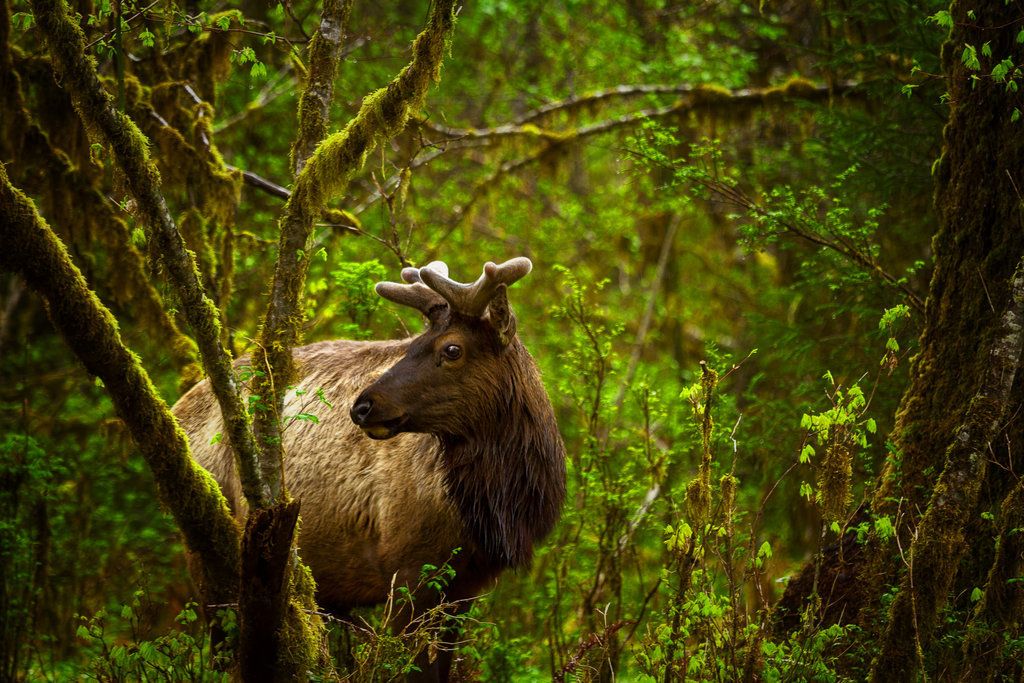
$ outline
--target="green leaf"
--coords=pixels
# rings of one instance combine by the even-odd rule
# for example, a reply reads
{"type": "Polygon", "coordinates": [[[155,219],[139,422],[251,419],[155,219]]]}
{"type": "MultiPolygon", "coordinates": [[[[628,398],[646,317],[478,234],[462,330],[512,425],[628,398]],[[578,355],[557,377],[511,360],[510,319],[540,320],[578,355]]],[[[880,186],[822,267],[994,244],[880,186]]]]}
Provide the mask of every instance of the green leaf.
{"type": "Polygon", "coordinates": [[[11,15],[11,20],[16,29],[24,31],[32,27],[34,22],[32,14],[25,12],[16,12],[11,15]]]}
{"type": "Polygon", "coordinates": [[[876,421],[872,418],[868,418],[865,423],[865,427],[868,432],[873,434],[877,432],[877,426],[876,421]]]}
{"type": "Polygon", "coordinates": [[[812,445],[808,444],[803,447],[800,453],[799,459],[800,463],[806,463],[810,462],[812,456],[815,455],[815,450],[812,445]]]}
{"type": "Polygon", "coordinates": [[[330,409],[333,409],[333,404],[326,399],[323,388],[321,387],[316,390],[316,396],[320,403],[326,406],[330,409]]]}
{"type": "Polygon", "coordinates": [[[928,20],[943,28],[952,29],[954,24],[951,14],[948,10],[941,10],[927,18],[928,20]]]}
{"type": "Polygon", "coordinates": [[[976,47],[966,43],[961,58],[963,64],[970,70],[980,70],[981,66],[977,54],[976,47]]]}
{"type": "Polygon", "coordinates": [[[990,41],[986,41],[982,46],[981,51],[983,56],[990,57],[992,56],[992,51],[990,41]]]}
{"type": "Polygon", "coordinates": [[[979,587],[975,587],[972,591],[970,598],[972,603],[976,603],[982,598],[984,593],[979,587]]]}
{"type": "Polygon", "coordinates": [[[892,523],[888,516],[884,516],[877,518],[874,522],[874,527],[876,532],[882,540],[887,540],[893,536],[894,530],[892,523]]]}

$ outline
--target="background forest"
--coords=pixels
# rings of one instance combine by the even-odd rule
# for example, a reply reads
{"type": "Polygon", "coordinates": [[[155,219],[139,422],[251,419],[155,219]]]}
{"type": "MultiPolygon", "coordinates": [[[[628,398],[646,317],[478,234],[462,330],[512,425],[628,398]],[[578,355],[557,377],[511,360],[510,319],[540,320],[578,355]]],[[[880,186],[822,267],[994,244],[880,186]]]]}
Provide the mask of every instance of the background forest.
{"type": "MultiPolygon", "coordinates": [[[[528,255],[535,270],[510,291],[521,338],[539,364],[567,448],[569,489],[561,520],[526,572],[510,573],[463,618],[455,674],[460,680],[1019,680],[1024,674],[1020,386],[1015,382],[1024,316],[1021,97],[1024,14],[1018,3],[863,0],[557,2],[485,0],[463,4],[451,26],[449,3],[72,0],[71,4],[4,0],[0,5],[0,569],[0,680],[221,680],[232,649],[211,643],[185,563],[183,519],[160,465],[172,450],[144,391],[123,397],[106,355],[126,346],[167,405],[211,370],[210,339],[236,357],[300,340],[397,338],[421,330],[420,318],[378,299],[372,287],[405,267],[444,259],[456,279],[472,281],[485,261],[528,255]],[[272,280],[293,283],[292,315],[267,315],[272,280]],[[72,262],[117,322],[89,312],[71,272],[72,262]],[[194,256],[198,271],[181,266],[178,233],[194,256]],[[282,233],[299,266],[276,259],[282,233]],[[212,303],[180,284],[190,271],[212,303]]],[[[392,633],[380,608],[343,623],[307,605],[302,637],[316,646],[295,668],[313,680],[389,680],[405,672],[438,633],[392,633]]],[[[210,610],[233,643],[236,598],[210,610]]]]}

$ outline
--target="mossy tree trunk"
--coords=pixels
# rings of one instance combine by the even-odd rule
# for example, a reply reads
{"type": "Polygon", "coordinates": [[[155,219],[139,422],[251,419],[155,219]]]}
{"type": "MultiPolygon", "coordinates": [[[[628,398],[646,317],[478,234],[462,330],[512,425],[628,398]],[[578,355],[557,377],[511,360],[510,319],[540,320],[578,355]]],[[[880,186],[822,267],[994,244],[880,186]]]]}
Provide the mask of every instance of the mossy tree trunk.
{"type": "MultiPolygon", "coordinates": [[[[281,660],[282,639],[308,642],[312,625],[302,613],[304,609],[314,607],[312,586],[308,586],[305,594],[292,594],[295,588],[288,585],[290,564],[296,574],[306,572],[293,547],[300,502],[279,495],[283,490],[283,474],[278,477],[279,468],[274,467],[269,481],[274,482],[275,497],[250,510],[242,540],[242,582],[239,593],[240,630],[239,637],[239,663],[243,681],[290,680],[303,670],[281,660]],[[288,615],[289,598],[293,602],[294,614],[288,615]]],[[[333,85],[353,0],[325,0],[319,27],[309,46],[309,72],[305,89],[299,103],[299,130],[292,153],[296,176],[326,134],[330,102],[333,97],[333,85]]],[[[303,650],[288,642],[284,649],[303,650]]],[[[281,447],[279,434],[275,436],[277,450],[281,447]]],[[[278,399],[278,406],[283,400],[283,393],[278,399]]]]}
{"type": "MultiPolygon", "coordinates": [[[[936,167],[936,203],[941,222],[933,243],[935,267],[928,297],[919,353],[913,362],[911,384],[901,403],[893,436],[896,447],[881,476],[873,505],[876,514],[902,515],[905,530],[912,527],[926,507],[948,443],[984,378],[989,359],[985,351],[991,347],[1000,327],[1000,315],[1008,306],[1011,277],[1024,249],[1021,220],[1021,193],[1024,165],[1024,138],[1021,123],[1014,121],[1014,109],[1023,105],[1019,94],[988,76],[994,66],[1005,57],[1020,61],[1022,50],[1016,39],[1021,13],[1018,7],[997,0],[954,1],[950,10],[955,25],[942,53],[950,97],[950,114],[944,133],[944,152],[936,167]],[[963,62],[965,49],[977,54],[981,66],[973,70],[963,62]],[[982,45],[991,50],[991,58],[983,54],[982,45]]],[[[1019,425],[1013,435],[1021,436],[1019,425]]]]}
{"type": "MultiPolygon", "coordinates": [[[[944,152],[936,167],[936,204],[941,223],[933,242],[935,267],[927,303],[920,352],[913,362],[911,383],[898,411],[893,441],[896,447],[883,472],[873,502],[873,513],[900,520],[897,529],[907,549],[912,533],[917,534],[909,560],[916,565],[893,607],[889,635],[876,672],[883,673],[887,665],[913,666],[918,659],[907,650],[917,642],[925,649],[950,588],[966,602],[953,606],[966,608],[972,587],[984,585],[996,552],[991,531],[983,528],[982,511],[997,513],[1013,481],[1002,473],[1019,470],[1024,425],[1019,419],[1005,423],[993,415],[1022,401],[1021,383],[1005,386],[1005,396],[995,397],[991,370],[1000,345],[1007,339],[1003,315],[1014,308],[1013,274],[1024,253],[1021,194],[1024,166],[1024,134],[1014,112],[1023,104],[1017,91],[993,76],[993,68],[1006,58],[1020,64],[1024,46],[1016,42],[1022,10],[1001,0],[954,1],[950,8],[953,27],[941,53],[950,97],[949,119],[944,131],[944,152]],[[986,434],[977,433],[981,451],[968,463],[966,444],[953,442],[973,418],[995,420],[986,434]],[[917,583],[910,592],[908,583],[915,574],[917,583]]],[[[862,570],[875,600],[903,563],[895,545],[875,542],[862,570]]]]}
{"type": "Polygon", "coordinates": [[[892,605],[880,653],[872,668],[872,680],[887,681],[913,674],[935,630],[940,610],[944,605],[960,562],[968,548],[967,523],[977,504],[986,471],[990,445],[1002,427],[1020,360],[1024,333],[1024,261],[1022,259],[1012,281],[1010,302],[1002,318],[1000,329],[987,356],[990,363],[978,394],[971,401],[962,423],[953,436],[947,451],[943,470],[907,555],[908,568],[892,605]]]}
{"type": "MultiPolygon", "coordinates": [[[[925,307],[919,352],[912,362],[910,383],[902,399],[891,439],[892,444],[867,515],[890,518],[899,536],[899,543],[873,538],[866,548],[843,541],[824,550],[822,573],[832,577],[857,577],[822,598],[825,621],[860,621],[868,629],[879,623],[878,600],[905,568],[905,554],[917,535],[937,533],[948,524],[918,527],[928,508],[939,502],[944,489],[936,488],[950,461],[947,455],[956,435],[961,434],[975,398],[986,393],[992,350],[1002,336],[1002,316],[1011,306],[1011,280],[1024,251],[1024,230],[1021,223],[1021,189],[1024,185],[1024,124],[1015,120],[1015,110],[1024,104],[1015,89],[990,74],[1004,58],[1020,63],[1024,47],[1016,41],[1021,17],[1020,7],[997,0],[955,1],[949,7],[953,26],[941,54],[950,95],[943,154],[935,166],[936,202],[940,223],[933,241],[934,270],[925,307]]],[[[959,499],[964,547],[956,562],[928,580],[950,581],[966,602],[973,586],[983,586],[995,553],[991,530],[982,527],[982,511],[997,513],[1013,482],[1001,473],[1020,470],[1024,422],[1011,420],[993,434],[985,456],[997,466],[979,469],[976,493],[959,499]]],[[[790,584],[777,612],[786,629],[793,627],[812,582],[802,580],[813,571],[813,562],[790,584]]],[[[1007,405],[1019,405],[1024,395],[1018,382],[1008,389],[1007,405]]],[[[945,605],[946,595],[941,588],[935,606],[945,605]]],[[[916,539],[926,544],[943,539],[916,539]]]]}

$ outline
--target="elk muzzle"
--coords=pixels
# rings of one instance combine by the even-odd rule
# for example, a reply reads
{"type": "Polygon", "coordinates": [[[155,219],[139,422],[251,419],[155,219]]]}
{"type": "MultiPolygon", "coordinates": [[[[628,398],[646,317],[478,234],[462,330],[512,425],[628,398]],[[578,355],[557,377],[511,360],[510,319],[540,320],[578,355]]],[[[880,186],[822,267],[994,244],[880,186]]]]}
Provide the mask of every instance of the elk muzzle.
{"type": "Polygon", "coordinates": [[[350,410],[350,418],[366,435],[373,439],[382,440],[390,438],[399,433],[407,417],[403,414],[393,415],[394,410],[388,410],[386,403],[376,399],[368,389],[358,397],[350,410]]]}

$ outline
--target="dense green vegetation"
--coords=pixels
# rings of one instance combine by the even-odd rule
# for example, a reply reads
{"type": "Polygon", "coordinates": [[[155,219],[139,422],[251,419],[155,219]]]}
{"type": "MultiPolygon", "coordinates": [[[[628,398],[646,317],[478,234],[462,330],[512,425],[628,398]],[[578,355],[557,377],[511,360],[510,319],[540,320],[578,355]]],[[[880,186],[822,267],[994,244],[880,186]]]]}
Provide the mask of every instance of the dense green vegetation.
{"type": "MultiPolygon", "coordinates": [[[[444,259],[456,279],[472,281],[485,261],[528,255],[535,270],[509,291],[522,338],[541,368],[568,453],[568,494],[561,520],[527,571],[508,573],[462,617],[455,674],[463,680],[1016,680],[1024,674],[1024,496],[1018,363],[1024,283],[1013,277],[1024,254],[1021,216],[1023,12],[1002,2],[794,2],[476,2],[463,5],[452,28],[443,3],[73,1],[66,17],[41,2],[4,0],[0,17],[0,437],[0,680],[226,680],[239,634],[235,585],[241,541],[202,474],[174,468],[185,453],[163,408],[207,374],[222,342],[232,356],[266,352],[279,380],[291,373],[286,349],[295,341],[396,338],[422,329],[419,318],[376,297],[372,285],[407,267],[444,259]],[[203,567],[215,606],[204,611],[183,553],[208,531],[213,561],[203,567]],[[319,30],[323,6],[345,25],[335,68],[319,30]],[[275,275],[297,298],[267,313],[275,275]],[[110,99],[90,98],[85,51],[110,99]],[[86,284],[113,314],[117,328],[89,307],[86,284]],[[60,240],[37,252],[41,216],[60,240]],[[282,232],[299,257],[276,259],[282,232]],[[85,277],[80,288],[61,265],[69,258],[85,277]],[[327,92],[325,120],[312,97],[327,92]],[[85,32],[80,46],[62,20],[85,32]],[[135,399],[117,399],[122,381],[135,399]]],[[[360,611],[351,623],[318,614],[295,566],[278,610],[289,678],[390,680],[442,637],[440,613],[413,632],[390,631],[395,605],[360,611]]],[[[234,424],[269,457],[280,427],[251,401],[234,424]]],[[[272,521],[288,507],[278,489],[253,471],[250,505],[272,521]]],[[[444,567],[426,570],[424,583],[444,586],[444,567]]]]}

